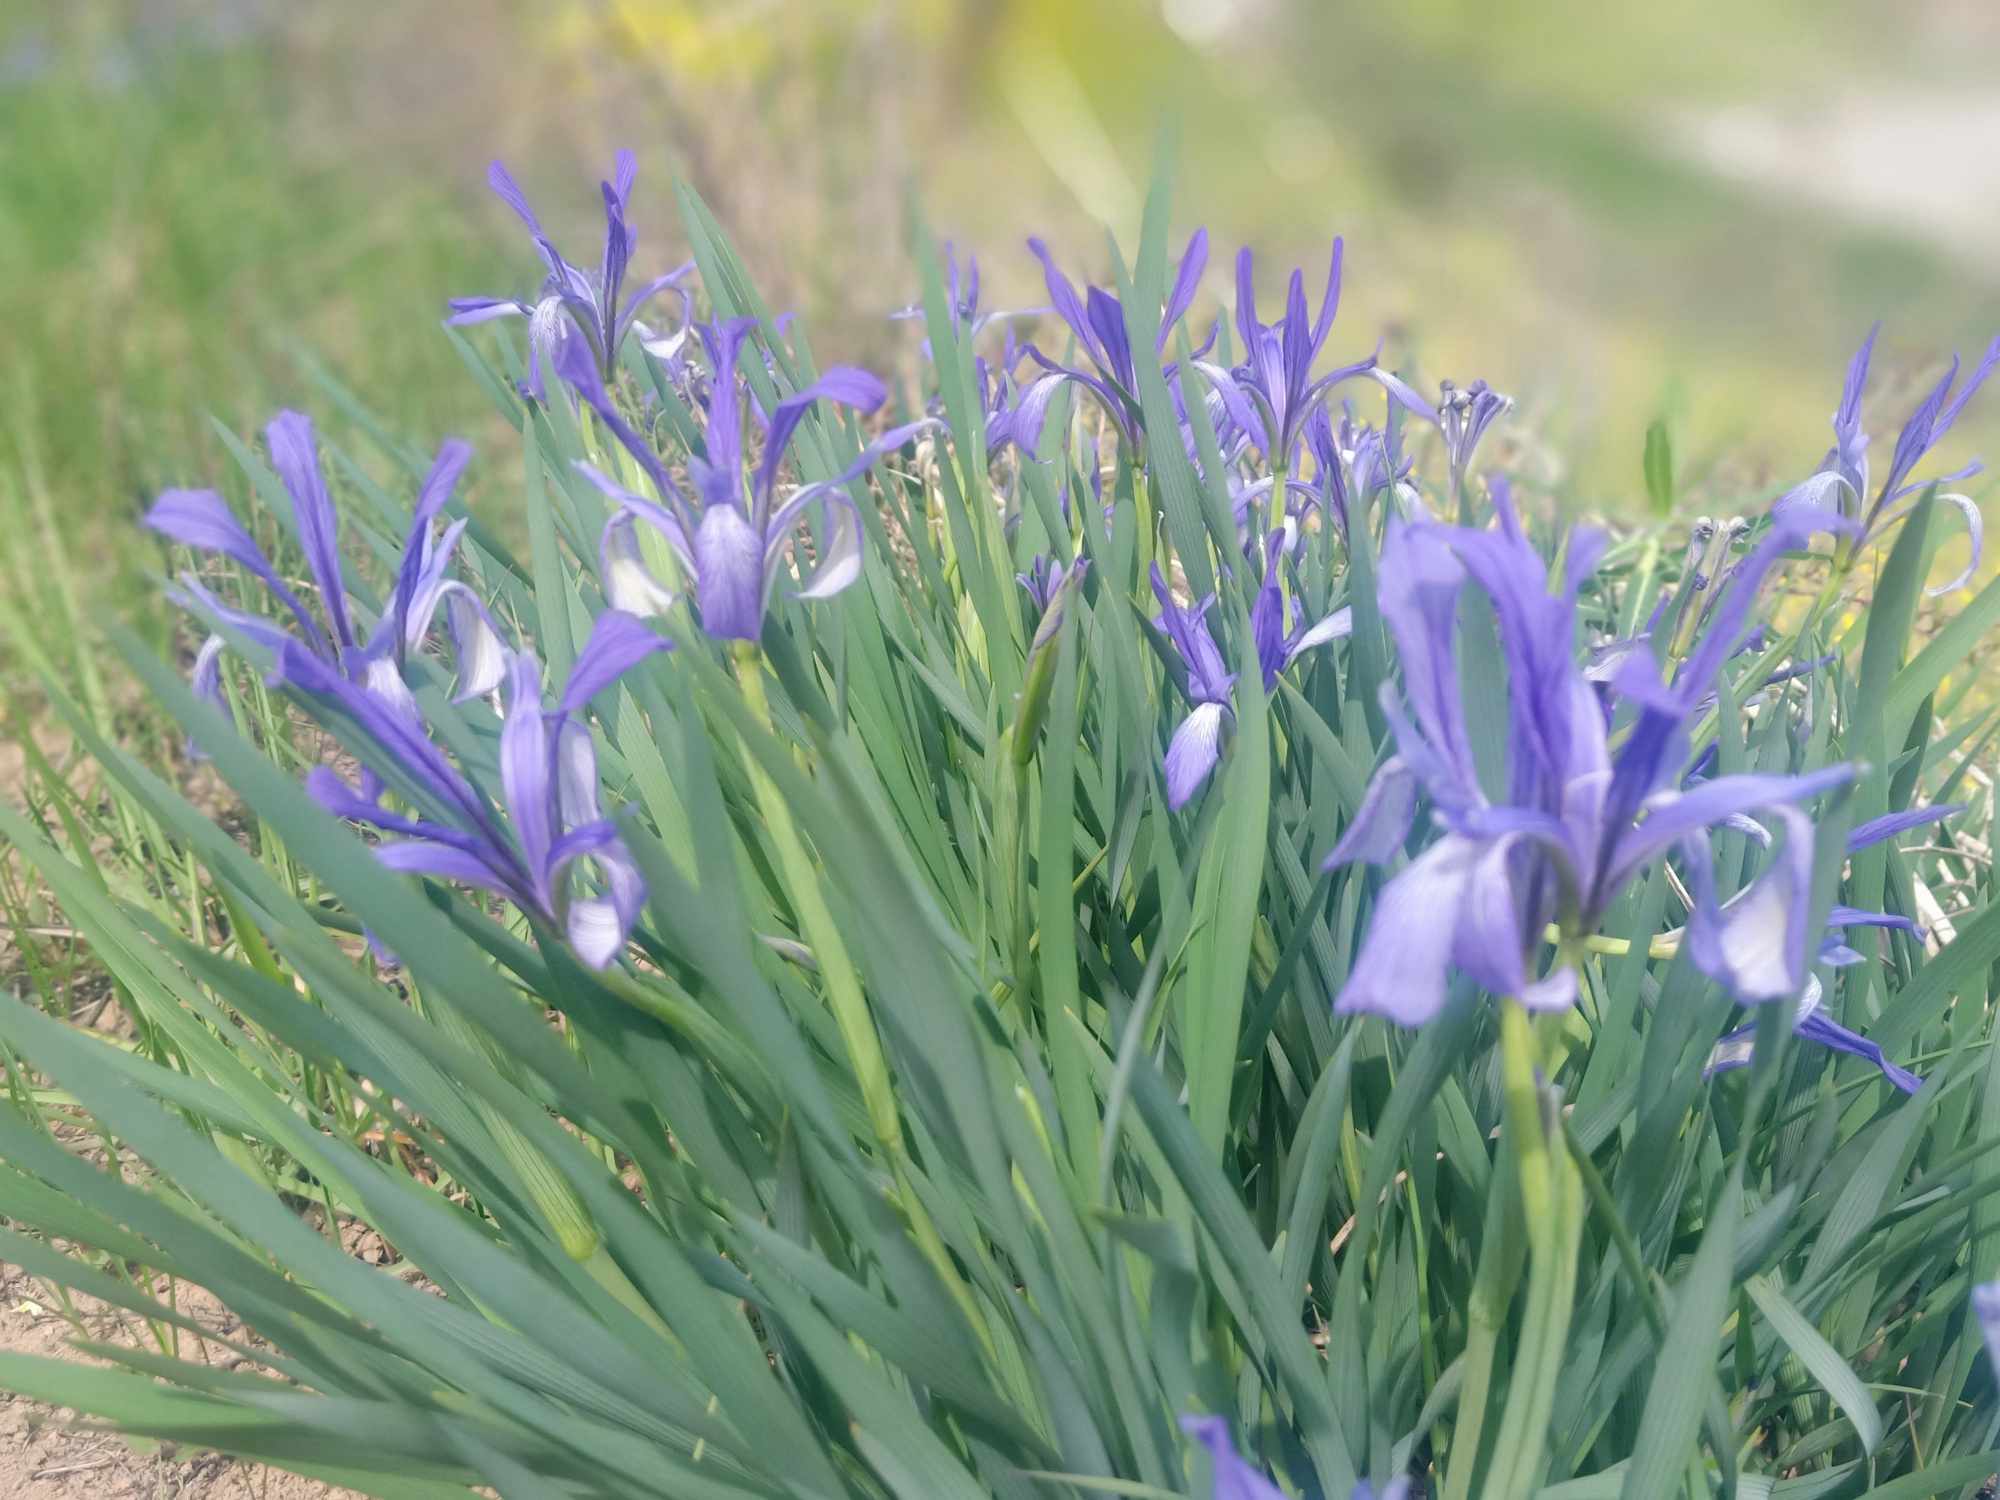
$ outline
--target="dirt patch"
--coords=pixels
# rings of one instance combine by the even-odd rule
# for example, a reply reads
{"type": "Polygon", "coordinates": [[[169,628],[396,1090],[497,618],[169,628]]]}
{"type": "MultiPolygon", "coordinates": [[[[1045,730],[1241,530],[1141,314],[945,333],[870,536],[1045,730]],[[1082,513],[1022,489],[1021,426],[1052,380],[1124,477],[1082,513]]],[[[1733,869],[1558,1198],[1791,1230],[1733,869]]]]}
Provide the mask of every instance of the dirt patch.
{"type": "MultiPolygon", "coordinates": [[[[284,1471],[241,1462],[213,1452],[168,1451],[146,1439],[124,1439],[69,1410],[0,1394],[0,1500],[252,1500],[361,1500],[355,1493],[284,1471]]],[[[68,1345],[78,1332],[44,1283],[9,1266],[0,1268],[0,1350],[87,1362],[87,1357],[68,1345]]],[[[150,1347],[150,1333],[137,1319],[87,1297],[73,1296],[72,1305],[91,1339],[150,1347]]],[[[182,1285],[179,1300],[182,1310],[219,1329],[235,1322],[207,1293],[182,1285]]],[[[183,1335],[181,1357],[236,1362],[235,1353],[213,1342],[196,1351],[191,1336],[183,1335]]]]}

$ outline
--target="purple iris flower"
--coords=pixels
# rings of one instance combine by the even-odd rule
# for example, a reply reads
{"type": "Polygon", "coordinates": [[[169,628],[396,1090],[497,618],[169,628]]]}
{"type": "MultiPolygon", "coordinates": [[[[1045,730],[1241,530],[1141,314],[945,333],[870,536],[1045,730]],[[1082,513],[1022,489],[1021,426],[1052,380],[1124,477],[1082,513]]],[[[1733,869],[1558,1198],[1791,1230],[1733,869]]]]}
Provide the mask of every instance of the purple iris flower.
{"type": "MultiPolygon", "coordinates": [[[[1044,241],[1031,237],[1027,245],[1042,263],[1051,303],[1090,362],[1091,369],[1056,364],[1030,344],[1027,352],[1054,378],[1074,381],[1093,393],[1111,420],[1128,452],[1134,452],[1143,423],[1134,362],[1120,300],[1102,289],[1089,286],[1081,299],[1069,279],[1056,267],[1044,241]]],[[[1164,305],[1155,342],[1154,358],[1162,356],[1172,331],[1191,304],[1207,259],[1206,229],[1197,229],[1186,247],[1164,305]]]]}
{"type": "Polygon", "coordinates": [[[873,411],[887,396],[880,379],[855,367],[833,366],[803,391],[780,401],[769,419],[762,452],[745,488],[742,418],[743,391],[736,374],[738,357],[758,324],[755,318],[738,318],[699,329],[713,371],[705,431],[706,456],[688,455],[687,467],[697,498],[691,503],[646,440],[619,416],[596,369],[588,360],[567,354],[561,370],[651,478],[665,505],[627,490],[586,462],[578,469],[617,506],[600,539],[600,566],[609,602],[640,616],[661,613],[673,595],[651,577],[637,551],[634,521],[646,521],[665,537],[694,583],[704,631],[714,638],[757,640],[792,537],[810,505],[820,503],[826,520],[816,567],[794,598],[829,598],[856,581],[862,562],[860,513],[845,486],[931,421],[927,419],[887,431],[875,439],[835,478],[802,486],[779,504],[773,494],[782,460],[799,423],[816,400],[824,399],[862,411],[873,411]]]}
{"type": "Polygon", "coordinates": [[[1028,592],[1038,620],[1044,615],[1060,590],[1081,580],[1089,565],[1089,558],[1080,556],[1068,565],[1047,554],[1039,554],[1031,561],[1027,571],[1015,575],[1017,582],[1028,592]]]}
{"type": "MultiPolygon", "coordinates": [[[[1773,515],[1796,509],[1824,511],[1859,524],[1854,552],[1906,515],[1916,502],[1906,499],[1932,483],[1947,484],[1976,475],[1984,467],[1978,459],[1933,480],[1911,480],[1910,475],[1922,458],[1945,436],[1966,404],[2000,361],[2000,335],[1994,338],[1962,387],[1952,392],[1961,366],[1955,354],[1943,378],[1917,405],[1900,432],[1887,472],[1871,502],[1867,433],[1862,429],[1861,400],[1878,327],[1877,323],[1849,364],[1840,405],[1832,419],[1836,442],[1815,473],[1773,504],[1773,515]]],[[[1933,596],[1961,588],[1978,568],[1983,541],[1983,521],[1977,505],[1964,494],[1944,493],[1939,497],[1955,506],[1966,520],[1971,552],[1965,570],[1950,582],[1925,590],[1933,596]]]]}
{"type": "Polygon", "coordinates": [[[324,765],[308,772],[307,789],[327,811],[396,836],[376,846],[377,857],[390,868],[493,890],[538,921],[564,930],[582,962],[602,969],[621,953],[647,889],[613,819],[599,815],[597,766],[591,732],[577,714],[593,697],[648,654],[672,646],[630,615],[608,609],[599,615],[553,714],[543,708],[539,661],[529,652],[512,654],[507,663],[508,702],[500,741],[500,774],[508,828],[428,737],[420,721],[386,706],[289,641],[279,651],[278,675],[309,701],[323,704],[359,727],[385,760],[377,769],[418,806],[416,817],[390,812],[324,765]],[[585,861],[597,865],[601,891],[578,894],[574,878],[585,861]]]}
{"type": "MultiPolygon", "coordinates": [[[[435,537],[431,528],[472,455],[468,443],[447,439],[422,484],[393,591],[366,643],[357,641],[341,573],[335,507],[321,474],[311,421],[305,414],[283,410],[266,428],[271,460],[291,500],[297,533],[319,597],[321,618],[317,620],[282,579],[219,494],[211,490],[171,489],[162,493],[144,517],[147,525],[185,546],[227,556],[264,582],[291,614],[312,654],[392,702],[410,697],[399,670],[406,651],[420,647],[440,604],[445,607],[460,674],[454,702],[484,695],[498,686],[504,643],[489,613],[469,587],[445,574],[466,521],[460,520],[435,537]]],[[[292,637],[276,622],[223,603],[191,573],[183,573],[176,596],[273,651],[292,637]]],[[[221,635],[211,633],[197,655],[192,687],[226,715],[228,711],[220,686],[221,635]]]]}
{"type": "Polygon", "coordinates": [[[449,299],[452,324],[475,323],[506,316],[527,316],[530,321],[529,390],[538,400],[543,396],[542,364],[555,364],[558,351],[574,332],[584,339],[603,378],[610,379],[624,335],[637,326],[649,349],[663,357],[680,348],[691,316],[691,302],[681,283],[694,266],[692,262],[642,284],[621,301],[623,283],[638,236],[626,218],[636,171],[636,158],[629,149],[615,153],[613,180],[600,184],[606,215],[606,232],[599,268],[593,273],[567,262],[546,235],[525,196],[502,163],[496,160],[489,165],[488,183],[524,222],[548,271],[534,304],[503,297],[477,296],[449,299]],[[678,334],[660,339],[637,321],[638,311],[650,298],[669,289],[681,296],[681,325],[678,334]]]}
{"type": "Polygon", "coordinates": [[[1971,1288],[1970,1297],[1971,1308],[1978,1322],[1996,1379],[2000,1379],[2000,1279],[1995,1282],[1976,1284],[1971,1288]]]}
{"type": "MultiPolygon", "coordinates": [[[[1178,810],[1191,798],[1219,760],[1222,729],[1231,716],[1230,693],[1237,674],[1226,671],[1221,652],[1203,619],[1216,601],[1212,594],[1189,606],[1175,602],[1157,563],[1151,566],[1151,584],[1161,609],[1152,624],[1166,636],[1184,665],[1190,712],[1171,736],[1164,760],[1169,809],[1178,810]]],[[[1351,631],[1351,612],[1343,606],[1309,627],[1301,621],[1288,631],[1284,625],[1285,605],[1277,560],[1283,533],[1274,533],[1265,543],[1266,573],[1252,609],[1252,630],[1266,692],[1275,682],[1278,673],[1302,652],[1351,631]]]]}
{"type": "MultiPolygon", "coordinates": [[[[1265,576],[1251,608],[1251,626],[1266,692],[1273,690],[1279,673],[1304,651],[1352,633],[1352,607],[1342,606],[1310,625],[1297,614],[1288,630],[1285,621],[1287,606],[1281,575],[1287,532],[1273,531],[1264,541],[1265,576]]],[[[1291,605],[1295,613],[1303,602],[1294,592],[1291,605]]]]}
{"type": "MultiPolygon", "coordinates": [[[[1872,1062],[1895,1087],[1909,1094],[1918,1090],[1921,1077],[1887,1060],[1877,1044],[1837,1023],[1821,1009],[1823,990],[1818,976],[1808,975],[1792,1027],[1795,1035],[1872,1062]]],[[[1921,942],[1928,936],[1926,929],[1907,917],[1837,905],[1830,909],[1817,960],[1828,967],[1843,967],[1864,961],[1864,956],[1842,940],[1845,928],[1860,926],[1904,929],[1921,942]]],[[[1896,834],[1963,811],[1963,803],[1933,805],[1884,815],[1853,828],[1845,846],[1850,854],[1896,834]]],[[[1717,1041],[1704,1070],[1704,1077],[1748,1063],[1753,1054],[1755,1026],[1753,1022],[1729,1032],[1717,1041]]],[[[1724,907],[1725,912],[1744,898],[1740,896],[1724,907]]]]}
{"type": "Polygon", "coordinates": [[[1726,912],[1708,895],[1691,915],[1689,940],[1694,961],[1748,1001],[1796,992],[1804,977],[1813,828],[1792,805],[1850,777],[1844,765],[1797,777],[1762,774],[1728,775],[1684,793],[1675,786],[1687,752],[1686,724],[1734,645],[1762,576],[1783,550],[1802,541],[1808,521],[1774,527],[1741,571],[1711,628],[1672,684],[1661,684],[1650,653],[1634,653],[1618,680],[1640,711],[1614,759],[1599,698],[1573,654],[1576,592],[1603,550],[1600,533],[1573,531],[1561,590],[1549,593],[1547,567],[1523,533],[1503,480],[1492,487],[1499,531],[1392,518],[1381,560],[1377,599],[1398,645],[1414,725],[1386,685],[1382,700],[1400,751],[1382,766],[1325,865],[1389,861],[1404,847],[1421,787],[1444,834],[1386,884],[1337,1010],[1378,1012],[1408,1026],[1422,1023],[1442,1004],[1451,963],[1489,990],[1535,1009],[1561,1009],[1577,994],[1572,951],[1636,872],[1678,843],[1697,883],[1707,871],[1707,828],[1735,814],[1769,808],[1785,823],[1788,838],[1778,861],[1726,912]],[[1454,661],[1458,599],[1468,573],[1494,603],[1506,660],[1509,700],[1503,800],[1489,799],[1476,772],[1454,661]],[[1555,968],[1535,976],[1535,956],[1552,921],[1563,936],[1555,968]]]}
{"type": "Polygon", "coordinates": [[[1232,383],[1250,403],[1254,414],[1242,422],[1273,467],[1290,465],[1308,418],[1335,384],[1363,374],[1381,382],[1394,398],[1431,421],[1437,415],[1403,383],[1378,368],[1376,353],[1314,379],[1312,371],[1331,331],[1340,295],[1343,242],[1334,240],[1326,289],[1317,317],[1309,320],[1302,271],[1294,269],[1289,279],[1285,310],[1279,321],[1267,325],[1257,319],[1250,249],[1240,250],[1236,265],[1237,293],[1236,324],[1244,345],[1244,361],[1230,372],[1232,383]]]}
{"type": "MultiPolygon", "coordinates": [[[[1184,1414],[1179,1417],[1180,1427],[1209,1450],[1213,1471],[1212,1500],[1287,1500],[1282,1491],[1261,1471],[1241,1457],[1235,1446],[1226,1417],[1184,1414]]],[[[1406,1474],[1390,1482],[1382,1491],[1381,1500],[1406,1500],[1412,1484],[1406,1474]]],[[[1377,1500],[1372,1485],[1365,1477],[1354,1485],[1349,1500],[1377,1500]]]]}
{"type": "MultiPolygon", "coordinates": [[[[1888,1060],[1877,1044],[1837,1023],[1822,1010],[1823,988],[1817,975],[1807,974],[1792,1025],[1794,1035],[1844,1053],[1859,1056],[1874,1064],[1894,1087],[1906,1093],[1915,1093],[1922,1085],[1922,1077],[1888,1060]]],[[[1717,1041],[1703,1069],[1704,1078],[1748,1064],[1753,1058],[1756,1027],[1754,1021],[1728,1032],[1717,1041]]],[[[1901,925],[1906,919],[1881,918],[1877,915],[1836,907],[1835,912],[1850,921],[1855,917],[1876,918],[1889,925],[1901,925]]],[[[1828,958],[1823,951],[1822,962],[1838,963],[1844,960],[1828,958]]],[[[1853,954],[1846,962],[1860,961],[1860,955],[1853,954]]]]}
{"type": "Polygon", "coordinates": [[[1449,381],[1442,381],[1440,401],[1435,416],[1445,445],[1449,477],[1449,494],[1455,495],[1461,482],[1470,469],[1473,456],[1487,428],[1514,406],[1514,399],[1492,389],[1484,379],[1478,379],[1462,390],[1449,381]]]}
{"type": "Polygon", "coordinates": [[[1046,373],[1023,383],[1017,371],[1022,360],[1029,356],[1029,346],[1017,342],[1010,326],[999,359],[990,362],[982,356],[975,358],[975,380],[985,424],[984,439],[989,459],[1011,444],[1028,460],[1035,460],[1051,401],[1066,376],[1046,373]]]}

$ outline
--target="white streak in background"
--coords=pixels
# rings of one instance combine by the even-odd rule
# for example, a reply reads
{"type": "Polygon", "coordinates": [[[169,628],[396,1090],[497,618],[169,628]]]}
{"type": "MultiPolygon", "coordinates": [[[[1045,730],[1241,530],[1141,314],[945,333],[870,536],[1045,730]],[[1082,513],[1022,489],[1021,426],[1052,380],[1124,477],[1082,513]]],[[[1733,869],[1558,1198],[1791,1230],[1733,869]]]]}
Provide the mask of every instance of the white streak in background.
{"type": "Polygon", "coordinates": [[[1057,55],[1046,50],[1018,52],[1006,60],[1000,71],[1001,86],[1020,125],[1046,164],[1094,221],[1111,225],[1123,243],[1135,243],[1140,217],[1140,196],[1075,72],[1057,55]]]}
{"type": "Polygon", "coordinates": [[[1235,0],[1162,0],[1162,17],[1169,28],[1185,42],[1198,47],[1222,40],[1238,27],[1241,6],[1235,0]]]}
{"type": "Polygon", "coordinates": [[[2000,92],[1949,94],[1879,91],[1854,93],[1804,110],[1747,104],[1710,112],[1681,112],[1669,123],[1670,138],[1682,154],[1698,157],[1720,175],[1825,206],[1860,221],[1899,229],[1989,268],[2000,266],[2000,92]]]}

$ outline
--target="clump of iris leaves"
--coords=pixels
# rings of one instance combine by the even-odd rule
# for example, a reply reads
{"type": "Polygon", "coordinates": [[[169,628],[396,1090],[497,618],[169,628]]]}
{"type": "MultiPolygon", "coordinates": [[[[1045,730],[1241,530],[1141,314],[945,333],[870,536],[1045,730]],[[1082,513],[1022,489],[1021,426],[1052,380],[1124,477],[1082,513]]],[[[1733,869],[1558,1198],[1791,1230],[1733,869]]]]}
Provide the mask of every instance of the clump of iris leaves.
{"type": "Polygon", "coordinates": [[[1112,287],[1078,290],[1040,244],[1049,304],[1029,315],[982,310],[977,278],[913,227],[923,295],[905,314],[921,388],[815,362],[799,323],[773,315],[695,192],[676,187],[693,263],[641,280],[621,152],[598,264],[565,259],[503,168],[491,180],[527,225],[546,274],[530,295],[457,298],[446,331],[519,440],[518,451],[417,450],[329,380],[327,401],[380,451],[371,468],[284,412],[257,446],[225,432],[243,484],[160,495],[147,518],[177,549],[172,596],[205,635],[191,681],[113,627],[116,644],[241,803],[229,829],[112,738],[102,678],[43,686],[102,780],[85,796],[44,764],[0,829],[107,971],[137,1039],[114,1043],[33,1002],[1,1004],[0,1258],[137,1317],[150,1336],[80,1364],[0,1353],[0,1383],[145,1436],[262,1459],[377,1495],[833,1500],[1403,1492],[1460,1500],[1969,1495],[1999,1466],[2000,1406],[1978,1319],[2000,1259],[2000,1087],[1989,1027],[1999,945],[1974,653],[2000,614],[2000,584],[1913,635],[1932,561],[1979,512],[1925,461],[1991,367],[1950,372],[1870,458],[1860,351],[1823,462],[1744,516],[1673,520],[1672,458],[1657,433],[1642,467],[1661,519],[1609,532],[1563,518],[1480,462],[1480,439],[1511,404],[1482,382],[1420,390],[1336,326],[1339,246],[1323,289],[1237,259],[1233,298],[1216,307],[1202,233],[1172,257],[1163,184],[1112,287]],[[466,465],[526,516],[519,557],[457,495],[466,465]],[[235,1318],[202,1324],[181,1307],[180,1283],[208,1288],[235,1318]]]}

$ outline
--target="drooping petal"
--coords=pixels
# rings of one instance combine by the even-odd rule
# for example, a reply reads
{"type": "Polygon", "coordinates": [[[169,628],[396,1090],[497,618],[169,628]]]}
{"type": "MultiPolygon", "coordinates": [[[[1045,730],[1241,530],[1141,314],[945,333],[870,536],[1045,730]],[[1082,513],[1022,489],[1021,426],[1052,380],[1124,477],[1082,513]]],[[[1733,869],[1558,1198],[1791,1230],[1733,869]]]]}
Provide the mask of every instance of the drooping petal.
{"type": "Polygon", "coordinates": [[[1572,965],[1563,964],[1541,979],[1525,983],[1516,996],[1527,1010],[1537,1012],[1565,1010],[1577,1002],[1578,982],[1576,969],[1572,965]]]}
{"type": "Polygon", "coordinates": [[[451,702],[461,703],[484,697],[498,689],[506,674],[508,645],[490,614],[468,587],[449,581],[443,591],[447,622],[459,674],[451,702]]]}
{"type": "Polygon", "coordinates": [[[1955,506],[1963,515],[1967,529],[1969,545],[1968,559],[1962,571],[1948,582],[1926,588],[1925,596],[1932,597],[1953,592],[1967,584],[1978,569],[1983,543],[1983,518],[1978,505],[1968,496],[1957,493],[1940,494],[1939,499],[1955,506]]]}
{"type": "Polygon", "coordinates": [[[1285,1500],[1283,1493],[1272,1481],[1244,1460],[1236,1451],[1227,1418],[1183,1413],[1179,1418],[1181,1428],[1200,1442],[1209,1451],[1213,1472],[1212,1500],[1285,1500]]]}
{"type": "Polygon", "coordinates": [[[163,491],[144,517],[147,526],[195,550],[219,552],[240,564],[262,580],[293,613],[317,651],[327,654],[326,638],[216,491],[175,488],[163,491]]]}
{"type": "Polygon", "coordinates": [[[520,890],[477,853],[425,839],[396,839],[375,845],[376,858],[386,867],[397,871],[462,882],[497,891],[525,909],[532,911],[539,909],[529,893],[520,890]]]}
{"type": "Polygon", "coordinates": [[[1393,756],[1383,763],[1371,781],[1354,816],[1321,867],[1329,870],[1351,861],[1384,864],[1403,848],[1413,820],[1417,786],[1416,776],[1401,756],[1393,756]]]}
{"type": "Polygon", "coordinates": [[[1810,798],[1852,779],[1854,767],[1839,763],[1794,777],[1770,773],[1740,773],[1702,783],[1687,793],[1664,795],[1652,804],[1644,819],[1617,839],[1609,864],[1609,881],[1614,887],[1623,884],[1636,870],[1683,837],[1726,819],[1730,814],[1778,808],[1810,798]]]}
{"type": "Polygon", "coordinates": [[[636,531],[637,516],[628,509],[614,512],[601,533],[599,550],[600,580],[605,598],[610,607],[643,619],[665,614],[679,596],[656,580],[641,554],[636,531]]]}
{"type": "Polygon", "coordinates": [[[446,299],[452,314],[446,321],[453,325],[466,325],[508,316],[526,316],[531,309],[517,299],[486,296],[472,296],[446,299]]]}
{"type": "MultiPolygon", "coordinates": [[[[863,559],[862,538],[858,510],[852,498],[839,489],[829,489],[825,497],[826,524],[817,561],[810,578],[792,593],[793,597],[811,600],[830,598],[843,591],[860,577],[863,559]]],[[[782,565],[783,548],[774,544],[766,548],[766,580],[775,581],[777,567],[782,565]]],[[[766,582],[766,599],[771,586],[766,582]]]]}
{"type": "Polygon", "coordinates": [[[1875,1065],[1892,1085],[1906,1093],[1916,1093],[1923,1083],[1920,1076],[1888,1060],[1877,1044],[1837,1023],[1821,1011],[1816,1011],[1797,1020],[1794,1027],[1795,1034],[1804,1039],[1817,1042],[1841,1052],[1861,1057],[1875,1065]]]}
{"type": "Polygon", "coordinates": [[[1786,825],[1786,841],[1771,867],[1725,905],[1716,905],[1707,839],[1696,834],[1683,841],[1683,857],[1696,903],[1687,926],[1692,959],[1702,971],[1725,986],[1740,1001],[1748,1003],[1795,994],[1804,982],[1808,961],[1808,920],[1814,844],[1812,821],[1796,808],[1780,806],[1771,809],[1786,825]]]}
{"type": "Polygon", "coordinates": [[[1756,1027],[1754,1022],[1733,1029],[1717,1040],[1703,1068],[1703,1078],[1708,1079],[1723,1071],[1748,1065],[1753,1059],[1756,1027]]]}
{"type": "Polygon", "coordinates": [[[557,799],[560,825],[565,834],[599,819],[598,797],[599,777],[593,737],[588,726],[572,717],[564,716],[557,730],[555,748],[557,799]]]}
{"type": "MultiPolygon", "coordinates": [[[[1519,997],[1525,985],[1520,881],[1514,856],[1522,835],[1512,834],[1480,842],[1466,876],[1463,905],[1456,923],[1434,935],[1434,940],[1449,935],[1452,958],[1459,968],[1494,995],[1519,997]]],[[[1533,924],[1537,938],[1543,923],[1533,924]]]]}
{"type": "Polygon", "coordinates": [[[1927,929],[1908,917],[1859,909],[1837,904],[1829,909],[1827,923],[1828,929],[1863,926],[1903,929],[1921,940],[1927,936],[1927,929]]]}
{"type": "Polygon", "coordinates": [[[1965,804],[1958,802],[1908,809],[1874,818],[1856,826],[1849,834],[1846,847],[1848,852],[1852,853],[1898,833],[1936,821],[1963,811],[1965,804]]]}
{"type": "Polygon", "coordinates": [[[554,839],[551,735],[541,700],[540,662],[529,652],[515,653],[508,665],[509,700],[502,729],[499,756],[501,777],[510,821],[535,885],[537,898],[546,910],[549,896],[549,851],[554,839]]]}
{"type": "Polygon", "coordinates": [[[1353,626],[1352,606],[1343,606],[1331,612],[1301,634],[1291,645],[1286,656],[1287,664],[1303,652],[1333,640],[1351,635],[1353,626]]]}
{"type": "Polygon", "coordinates": [[[652,631],[636,617],[619,609],[606,609],[597,616],[587,641],[578,654],[557,707],[558,714],[569,715],[585,705],[619,677],[651,653],[671,649],[673,641],[652,631]]]}
{"type": "Polygon", "coordinates": [[[333,638],[343,650],[356,644],[347,607],[339,554],[335,508],[321,472],[311,419],[305,414],[288,409],[280,412],[265,428],[271,463],[291,498],[300,545],[320,591],[322,610],[331,626],[333,638]]]}
{"type": "Polygon", "coordinates": [[[1196,704],[1171,737],[1164,759],[1164,768],[1169,809],[1177,810],[1188,802],[1219,760],[1221,731],[1230,709],[1220,702],[1203,702],[1196,704]]]}
{"type": "Polygon", "coordinates": [[[571,900],[567,926],[570,942],[582,962],[592,969],[603,969],[620,954],[644,901],[647,888],[624,842],[615,836],[589,852],[603,876],[604,894],[571,900]]]}
{"type": "Polygon", "coordinates": [[[693,541],[696,565],[696,594],[703,630],[712,638],[755,640],[761,635],[764,598],[765,538],[733,504],[715,504],[708,507],[693,541]]]}
{"type": "Polygon", "coordinates": [[[687,524],[695,518],[682,514],[686,509],[677,488],[667,491],[671,510],[622,486],[587,461],[578,460],[574,466],[592,485],[618,506],[645,521],[661,533],[690,573],[694,568],[694,557],[690,538],[695,527],[687,524]]]}
{"type": "Polygon", "coordinates": [[[1352,970],[1334,1005],[1336,1013],[1378,1013],[1406,1027],[1420,1026],[1444,1004],[1453,945],[1450,939],[1459,922],[1479,845],[1457,834],[1446,834],[1383,887],[1352,970]]]}
{"type": "MultiPolygon", "coordinates": [[[[272,681],[286,685],[311,701],[319,717],[338,733],[351,726],[376,744],[387,759],[372,768],[384,776],[399,776],[398,790],[421,806],[427,801],[443,819],[453,819],[498,845],[501,837],[479,797],[422,729],[422,725],[387,707],[382,701],[309,650],[288,639],[279,644],[272,681]]],[[[343,738],[344,747],[368,763],[372,747],[343,738]]]]}
{"type": "Polygon", "coordinates": [[[2000,1378],[2000,1280],[1972,1285],[1970,1293],[1970,1305],[1980,1327],[1982,1335],[1996,1378],[2000,1378]]]}

